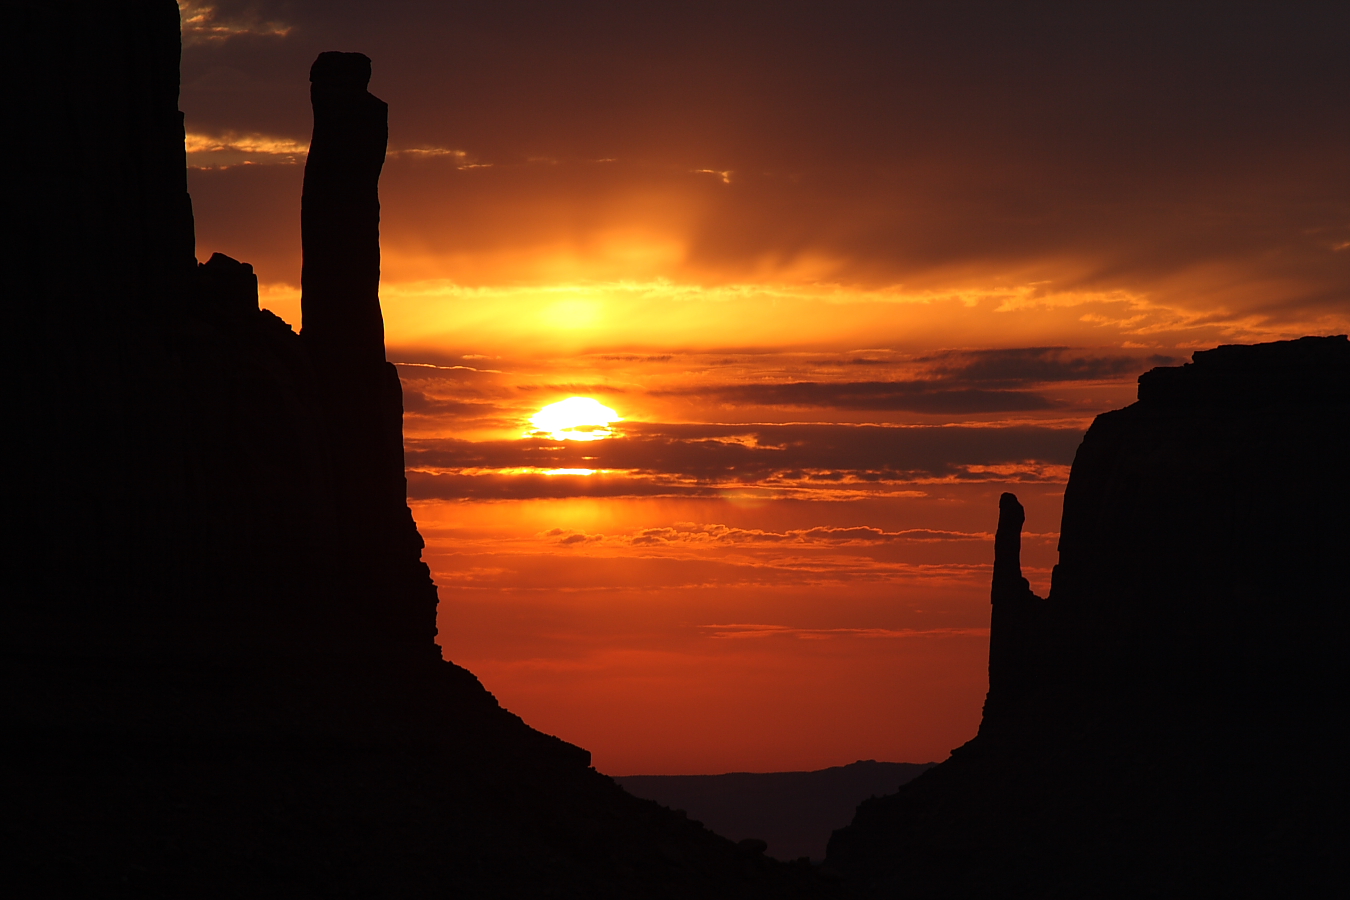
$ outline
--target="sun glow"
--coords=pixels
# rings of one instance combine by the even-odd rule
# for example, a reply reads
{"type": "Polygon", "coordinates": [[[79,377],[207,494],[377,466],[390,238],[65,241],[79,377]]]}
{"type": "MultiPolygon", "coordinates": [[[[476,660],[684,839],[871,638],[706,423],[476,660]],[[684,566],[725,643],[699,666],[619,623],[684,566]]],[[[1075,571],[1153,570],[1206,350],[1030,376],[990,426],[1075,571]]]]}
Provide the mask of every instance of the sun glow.
{"type": "Polygon", "coordinates": [[[615,436],[617,432],[611,427],[612,423],[623,420],[616,412],[591,398],[583,397],[572,397],[550,404],[531,417],[530,422],[535,428],[525,435],[529,437],[548,436],[555,440],[593,441],[615,436]]]}

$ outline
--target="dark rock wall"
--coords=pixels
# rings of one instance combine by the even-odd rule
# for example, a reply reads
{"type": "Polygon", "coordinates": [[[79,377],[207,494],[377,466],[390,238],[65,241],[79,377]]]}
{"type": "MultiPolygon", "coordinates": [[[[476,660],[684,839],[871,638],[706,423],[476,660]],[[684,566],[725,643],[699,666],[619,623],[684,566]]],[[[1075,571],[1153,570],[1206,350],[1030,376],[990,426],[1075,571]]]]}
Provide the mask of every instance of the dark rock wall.
{"type": "Polygon", "coordinates": [[[1280,695],[1279,705],[1301,707],[1307,686],[1323,680],[1314,673],[1337,655],[1331,636],[1344,621],[1346,585],[1342,563],[1350,532],[1343,510],[1349,501],[1350,349],[1344,336],[1252,346],[1232,346],[1196,353],[1194,363],[1175,369],[1156,369],[1141,377],[1138,404],[1100,417],[1084,438],[1065,497],[1060,562],[1054,574],[1050,599],[1072,618],[1080,678],[1114,691],[1132,691],[1141,683],[1153,692],[1200,691],[1195,700],[1280,695]]]}
{"type": "Polygon", "coordinates": [[[108,642],[141,640],[167,612],[152,594],[159,573],[174,568],[179,546],[166,525],[176,519],[183,488],[181,400],[161,375],[174,359],[165,323],[178,313],[195,268],[191,207],[186,188],[182,116],[177,108],[178,16],[173,3],[91,4],[77,15],[51,4],[21,3],[6,12],[6,59],[11,71],[8,213],[17,226],[6,244],[5,402],[11,437],[6,446],[10,471],[22,474],[6,481],[4,504],[9,582],[0,637],[9,646],[90,649],[108,642]],[[142,594],[142,600],[115,614],[107,612],[110,595],[142,594]]]}
{"type": "Polygon", "coordinates": [[[1330,875],[1343,781],[1338,774],[1345,747],[1337,712],[1348,674],[1340,643],[1346,627],[1345,549],[1350,536],[1350,345],[1343,335],[1197,352],[1192,363],[1142,375],[1137,404],[1097,417],[1077,453],[1065,496],[1059,555],[1049,599],[1038,598],[1025,586],[1016,559],[1022,509],[1011,494],[1003,496],[995,548],[989,694],[979,736],[898,794],[862,805],[852,826],[835,834],[828,858],[875,896],[1195,896],[1259,888],[1276,892],[1309,888],[1330,875]]]}
{"type": "Polygon", "coordinates": [[[305,339],[259,306],[252,268],[219,255],[197,265],[177,90],[180,45],[176,4],[149,1],[56,9],[49,4],[21,4],[11,46],[20,92],[14,119],[31,138],[16,142],[15,218],[24,224],[11,247],[5,355],[11,470],[25,475],[6,483],[6,550],[11,583],[0,640],[19,653],[124,656],[440,656],[434,643],[436,592],[420,556],[422,545],[404,498],[400,385],[385,359],[379,307],[378,182],[386,134],[385,106],[358,85],[316,83],[316,145],[307,170],[305,198],[305,339]]]}

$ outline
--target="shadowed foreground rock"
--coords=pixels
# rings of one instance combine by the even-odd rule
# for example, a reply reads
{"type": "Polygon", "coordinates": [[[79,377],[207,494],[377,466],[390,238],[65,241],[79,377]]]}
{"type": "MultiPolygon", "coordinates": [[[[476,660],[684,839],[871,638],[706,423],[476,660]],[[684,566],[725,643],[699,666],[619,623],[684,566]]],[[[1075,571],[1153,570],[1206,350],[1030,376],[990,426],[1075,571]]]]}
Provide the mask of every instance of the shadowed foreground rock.
{"type": "Polygon", "coordinates": [[[323,54],[313,68],[315,133],[304,192],[304,337],[259,306],[251,267],[218,254],[197,264],[178,101],[179,12],[172,0],[19,4],[7,17],[16,89],[9,116],[23,129],[11,185],[20,239],[6,248],[5,408],[4,573],[0,650],[4,727],[0,866],[7,897],[819,897],[829,891],[807,868],[779,865],[649,801],[638,800],[589,767],[588,752],[533,730],[497,704],[468,671],[441,660],[434,642],[435,595],[404,495],[399,381],[384,356],[378,296],[378,177],[385,146],[385,105],[365,90],[370,61],[356,54],[323,54]]]}
{"type": "Polygon", "coordinates": [[[827,862],[848,875],[853,891],[868,897],[1065,897],[1319,896],[1340,867],[1345,797],[1342,704],[1346,685],[1346,550],[1350,540],[1350,344],[1341,336],[1204,350],[1184,367],[1155,369],[1140,377],[1138,403],[1097,417],[1079,448],[1065,494],[1059,556],[1048,600],[1029,590],[1018,561],[1022,510],[1014,495],[1003,494],[995,546],[989,692],[979,735],[894,795],[860,805],[854,823],[833,836],[827,862]]]}

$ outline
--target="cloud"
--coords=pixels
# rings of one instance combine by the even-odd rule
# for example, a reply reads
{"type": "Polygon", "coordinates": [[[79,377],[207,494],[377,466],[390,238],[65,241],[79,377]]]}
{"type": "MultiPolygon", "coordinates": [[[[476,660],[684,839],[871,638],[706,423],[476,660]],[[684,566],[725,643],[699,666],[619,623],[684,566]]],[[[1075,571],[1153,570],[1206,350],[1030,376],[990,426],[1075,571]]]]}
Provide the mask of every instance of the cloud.
{"type": "Polygon", "coordinates": [[[727,425],[632,423],[624,437],[581,444],[534,439],[471,442],[452,439],[409,440],[406,455],[411,495],[420,499],[561,497],[570,496],[719,496],[728,490],[761,491],[777,496],[815,496],[821,499],[842,499],[894,491],[896,486],[946,481],[1063,481],[1081,436],[1080,430],[1027,425],[914,427],[822,425],[727,425]],[[546,474],[560,470],[587,470],[595,473],[587,476],[546,474]]]}
{"type": "Polygon", "coordinates": [[[832,363],[850,365],[888,366],[913,370],[918,377],[892,381],[751,383],[694,387],[658,393],[699,393],[717,401],[751,405],[795,407],[820,407],[849,410],[905,411],[957,415],[1044,411],[1062,405],[1027,387],[1074,382],[1125,381],[1154,366],[1179,364],[1182,360],[1164,355],[1073,355],[1069,347],[1043,347],[982,350],[949,350],[912,359],[888,359],[861,357],[832,363]]]}
{"type": "Polygon", "coordinates": [[[889,531],[872,526],[827,526],[781,531],[735,527],[719,524],[677,523],[673,526],[641,529],[633,532],[612,534],[591,534],[555,527],[543,533],[543,537],[564,545],[605,542],[646,547],[685,545],[709,546],[754,545],[784,545],[834,547],[852,546],[865,547],[888,543],[913,542],[925,543],[946,542],[967,542],[990,543],[993,539],[992,533],[944,531],[929,529],[909,529],[889,531]]]}
{"type": "Polygon", "coordinates": [[[189,132],[184,137],[189,169],[218,169],[241,165],[296,165],[302,163],[308,151],[308,145],[288,138],[259,134],[242,134],[227,132],[221,135],[211,135],[189,132]]]}
{"type": "Polygon", "coordinates": [[[718,401],[753,405],[799,407],[822,407],[851,410],[904,411],[940,414],[962,414],[1035,411],[1051,409],[1057,404],[1041,395],[1027,391],[1008,391],[972,389],[944,389],[941,385],[922,381],[837,383],[802,382],[782,384],[744,384],[700,389],[700,393],[718,401]]]}
{"type": "Polygon", "coordinates": [[[1033,347],[968,351],[950,350],[920,357],[915,361],[925,367],[929,378],[944,383],[959,383],[1009,387],[1035,384],[1130,379],[1151,367],[1181,365],[1185,360],[1177,357],[1155,354],[1144,357],[1132,355],[1072,355],[1072,347],[1033,347]]]}
{"type": "Polygon", "coordinates": [[[457,171],[490,168],[495,164],[474,160],[465,150],[440,147],[421,146],[392,149],[387,149],[386,161],[399,159],[420,160],[437,160],[451,163],[457,171]]]}
{"type": "Polygon", "coordinates": [[[847,628],[805,628],[768,624],[727,624],[723,625],[705,625],[700,627],[710,632],[711,637],[721,639],[759,639],[789,637],[806,640],[828,640],[838,638],[886,638],[943,637],[989,637],[989,628],[962,628],[958,627],[921,629],[847,628]]]}
{"type": "MultiPolygon", "coordinates": [[[[309,144],[288,137],[256,133],[241,133],[228,130],[220,134],[214,135],[189,131],[185,136],[185,148],[190,168],[207,170],[224,168],[237,165],[296,165],[305,163],[309,144]]],[[[439,148],[406,148],[387,151],[387,159],[410,158],[414,159],[447,157],[456,163],[458,169],[479,168],[483,165],[469,161],[464,151],[439,148]]]]}
{"type": "Polygon", "coordinates": [[[403,394],[404,415],[432,417],[441,417],[450,416],[460,418],[497,414],[498,410],[494,403],[460,399],[449,399],[430,396],[423,392],[405,387],[403,394]]]}
{"type": "MultiPolygon", "coordinates": [[[[1075,399],[1009,404],[1018,415],[982,423],[946,424],[885,423],[898,384],[921,401],[931,395],[947,405],[906,403],[908,409],[951,410],[950,396],[968,393],[986,399],[981,383],[1014,398],[1043,397],[1036,386],[1111,385],[1110,398],[1132,389],[1130,376],[1158,360],[1134,354],[1097,355],[1055,347],[1003,352],[943,351],[922,356],[883,350],[857,351],[872,367],[925,374],[925,378],[878,382],[772,382],[793,371],[839,369],[837,353],[662,354],[656,361],[637,355],[602,354],[567,360],[501,360],[495,371],[429,362],[403,364],[408,466],[419,474],[412,481],[413,496],[429,498],[636,497],[807,496],[835,500],[923,491],[925,484],[951,482],[1063,483],[1091,409],[1075,399]],[[570,395],[600,397],[625,417],[617,436],[579,444],[530,433],[527,420],[542,404],[570,395]],[[791,403],[826,421],[775,423],[734,421],[763,415],[755,406],[791,403]],[[650,421],[651,410],[730,418],[729,422],[650,421]],[[705,372],[742,379],[740,384],[689,383],[705,372]],[[594,381],[557,379],[558,369],[591,372],[594,381]],[[870,424],[840,423],[838,417],[862,408],[870,424]],[[556,377],[522,380],[522,364],[556,377]]],[[[955,415],[990,414],[992,403],[960,407],[955,415]]],[[[443,354],[452,361],[465,354],[443,354]]]]}
{"type": "Polygon", "coordinates": [[[232,2],[225,0],[218,2],[205,2],[201,0],[178,0],[184,45],[219,42],[243,36],[254,36],[279,38],[287,36],[293,27],[262,12],[264,4],[259,2],[232,2]]]}
{"type": "Polygon", "coordinates": [[[807,424],[771,425],[676,424],[628,422],[625,437],[582,444],[534,439],[474,442],[453,440],[408,442],[409,467],[421,469],[527,467],[543,469],[584,468],[675,474],[708,478],[754,478],[785,471],[878,473],[893,477],[943,477],[967,466],[991,466],[1033,462],[1068,465],[1081,438],[1081,430],[1028,425],[994,426],[903,426],[807,424]]]}
{"type": "Polygon", "coordinates": [[[436,273],[390,268],[400,280],[440,277],[471,285],[664,276],[681,285],[836,284],[851,291],[903,285],[906,293],[1009,292],[1006,320],[1084,304],[1080,333],[1206,342],[1304,330],[1341,331],[1350,316],[1350,195],[1345,54],[1339,43],[1348,13],[1333,4],[1171,9],[1145,4],[1060,9],[984,4],[792,6],[766,19],[758,3],[718,4],[714,19],[603,3],[564,11],[555,6],[431,5],[394,0],[370,7],[299,0],[286,4],[217,4],[188,30],[206,36],[206,22],[234,22],[222,34],[280,33],[280,20],[295,27],[284,40],[190,39],[183,103],[195,128],[210,133],[304,134],[303,71],[319,48],[357,45],[376,60],[376,91],[393,104],[394,157],[384,180],[389,258],[437,260],[436,273]],[[265,85],[205,77],[226,70],[256,72],[265,85]],[[492,167],[463,171],[467,158],[492,167]]]}
{"type": "Polygon", "coordinates": [[[710,545],[732,545],[737,544],[819,546],[831,547],[850,546],[873,546],[885,543],[914,542],[991,542],[993,534],[914,529],[889,531],[871,526],[818,526],[813,528],[778,531],[733,527],[717,524],[678,523],[669,527],[645,529],[617,538],[635,546],[656,546],[677,544],[710,545]]]}
{"type": "Polygon", "coordinates": [[[714,486],[630,476],[626,473],[596,473],[588,476],[561,474],[551,475],[542,470],[500,472],[479,470],[430,472],[413,469],[407,472],[409,498],[416,500],[506,500],[555,499],[577,497],[715,497],[720,495],[714,486]]]}
{"type": "Polygon", "coordinates": [[[600,383],[567,382],[566,383],[530,384],[515,385],[516,390],[527,392],[543,391],[558,393],[578,395],[603,394],[621,394],[626,392],[624,388],[608,384],[600,383]]]}
{"type": "Polygon", "coordinates": [[[606,537],[602,534],[590,534],[558,528],[554,528],[544,532],[543,536],[552,539],[554,543],[566,546],[576,546],[581,544],[596,543],[604,541],[606,537]]]}
{"type": "MultiPolygon", "coordinates": [[[[843,359],[833,353],[755,349],[738,353],[688,352],[647,355],[598,353],[530,360],[496,357],[501,369],[481,369],[456,363],[466,355],[444,350],[404,349],[399,353],[415,361],[400,362],[405,390],[422,392],[427,399],[492,401],[500,404],[502,414],[527,417],[544,402],[568,396],[595,396],[622,410],[626,420],[650,418],[650,410],[678,408],[680,415],[699,414],[720,418],[761,418],[762,411],[731,411],[734,406],[905,412],[954,416],[1056,412],[1059,418],[1085,419],[1092,409],[1062,389],[1107,384],[1132,390],[1135,375],[1156,365],[1181,362],[1173,357],[1048,348],[979,351],[947,350],[921,355],[888,350],[856,351],[861,355],[843,359]],[[883,377],[867,381],[838,380],[842,367],[852,368],[856,360],[883,377]]],[[[408,408],[422,412],[424,406],[413,397],[408,408]]]]}

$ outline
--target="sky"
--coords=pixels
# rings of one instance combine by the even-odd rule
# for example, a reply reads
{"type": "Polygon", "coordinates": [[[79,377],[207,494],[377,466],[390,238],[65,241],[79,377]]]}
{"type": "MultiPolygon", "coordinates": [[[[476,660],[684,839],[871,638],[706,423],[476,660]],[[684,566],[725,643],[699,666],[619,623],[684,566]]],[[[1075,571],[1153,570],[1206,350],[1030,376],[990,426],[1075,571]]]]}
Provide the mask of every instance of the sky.
{"type": "Polygon", "coordinates": [[[1043,595],[1055,561],[1063,486],[1082,433],[1096,414],[1131,403],[1140,372],[1185,361],[1196,348],[1350,331],[1350,8],[1342,4],[676,3],[184,2],[183,96],[199,259],[219,251],[256,266],[262,303],[299,330],[299,196],[310,129],[307,68],[321,50],[363,51],[373,59],[371,91],[390,104],[390,151],[382,179],[382,297],[389,355],[403,378],[409,494],[440,592],[440,646],[529,724],[592,750],[596,768],[613,775],[812,769],[864,759],[936,761],[975,734],[987,681],[989,583],[998,494],[1011,489],[1026,504],[1025,573],[1043,595]],[[608,422],[565,432],[530,421],[546,406],[575,396],[609,410],[608,422]]]}

